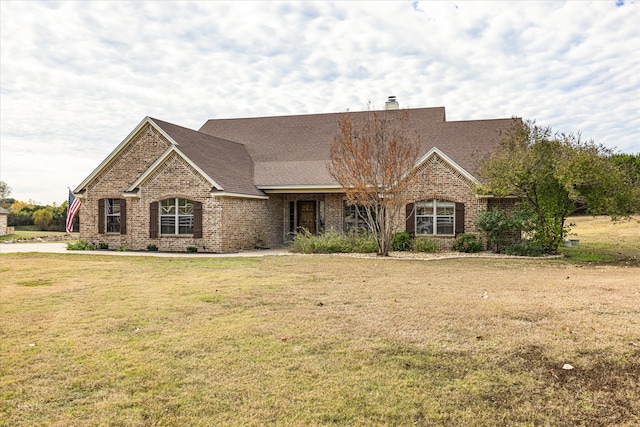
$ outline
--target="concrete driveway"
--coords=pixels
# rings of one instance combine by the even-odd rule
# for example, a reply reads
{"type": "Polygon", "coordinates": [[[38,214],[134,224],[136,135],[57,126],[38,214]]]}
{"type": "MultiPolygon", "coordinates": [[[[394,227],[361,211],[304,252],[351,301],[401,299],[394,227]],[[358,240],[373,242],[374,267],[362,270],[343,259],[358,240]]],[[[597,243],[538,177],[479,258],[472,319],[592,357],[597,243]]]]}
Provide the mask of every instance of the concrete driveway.
{"type": "Polygon", "coordinates": [[[66,243],[55,242],[57,243],[18,243],[4,244],[0,243],[0,254],[11,253],[36,252],[41,253],[56,253],[75,254],[98,255],[131,256],[179,257],[249,257],[291,255],[287,248],[274,248],[259,250],[246,250],[229,253],[200,253],[160,252],[136,251],[117,251],[107,250],[85,251],[72,251],[66,249],[66,243]]]}

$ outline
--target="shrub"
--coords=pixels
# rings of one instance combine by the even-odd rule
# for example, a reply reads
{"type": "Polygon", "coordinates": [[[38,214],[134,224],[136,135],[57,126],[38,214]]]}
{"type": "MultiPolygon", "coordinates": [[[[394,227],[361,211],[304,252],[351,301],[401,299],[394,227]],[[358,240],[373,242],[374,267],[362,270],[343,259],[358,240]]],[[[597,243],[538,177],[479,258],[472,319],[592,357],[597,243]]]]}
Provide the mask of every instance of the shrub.
{"type": "Polygon", "coordinates": [[[190,253],[196,253],[198,250],[196,246],[187,246],[186,249],[187,252],[190,253]]]}
{"type": "Polygon", "coordinates": [[[459,234],[456,238],[451,248],[456,251],[469,253],[476,252],[480,252],[482,249],[482,242],[475,235],[471,234],[459,234]]]}
{"type": "Polygon", "coordinates": [[[508,255],[525,256],[541,256],[546,253],[543,246],[540,242],[529,240],[523,240],[518,243],[513,244],[505,247],[504,253],[508,255]]]}
{"type": "Polygon", "coordinates": [[[399,232],[394,234],[392,241],[392,251],[407,251],[411,249],[411,238],[409,232],[399,232]]]}
{"type": "Polygon", "coordinates": [[[68,242],[66,245],[66,249],[69,250],[94,250],[96,246],[85,241],[79,240],[75,242],[68,242]]]}
{"type": "Polygon", "coordinates": [[[369,234],[359,235],[355,240],[350,252],[363,253],[378,253],[378,247],[376,242],[374,238],[369,234]]]}
{"type": "Polygon", "coordinates": [[[147,246],[147,250],[150,251],[158,251],[158,246],[154,244],[150,244],[148,245],[147,246]]]}
{"type": "Polygon", "coordinates": [[[365,253],[377,252],[377,246],[375,241],[371,235],[366,233],[355,233],[341,234],[332,229],[320,235],[314,235],[305,230],[300,232],[295,235],[291,251],[301,253],[348,253],[352,252],[365,253]]]}
{"type": "Polygon", "coordinates": [[[125,251],[129,251],[129,249],[125,247],[119,247],[118,246],[117,251],[123,252],[125,251]]]}
{"type": "Polygon", "coordinates": [[[430,238],[415,238],[412,244],[412,251],[417,252],[426,252],[431,253],[436,252],[440,250],[440,243],[438,240],[430,238]]]}
{"type": "Polygon", "coordinates": [[[516,244],[520,241],[522,232],[529,231],[529,214],[526,210],[519,208],[510,213],[495,208],[490,210],[484,211],[479,213],[475,221],[476,227],[486,238],[488,248],[497,253],[504,252],[506,246],[516,244]]]}
{"type": "Polygon", "coordinates": [[[98,249],[108,249],[108,243],[103,242],[99,242],[98,245],[98,249]]]}

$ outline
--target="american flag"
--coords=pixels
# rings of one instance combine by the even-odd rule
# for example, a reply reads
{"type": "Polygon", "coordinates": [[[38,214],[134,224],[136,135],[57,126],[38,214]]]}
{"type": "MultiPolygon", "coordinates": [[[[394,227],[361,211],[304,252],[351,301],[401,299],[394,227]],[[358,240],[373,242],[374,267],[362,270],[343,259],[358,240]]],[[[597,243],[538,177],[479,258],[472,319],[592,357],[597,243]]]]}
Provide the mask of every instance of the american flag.
{"type": "Polygon", "coordinates": [[[66,232],[71,234],[73,227],[73,220],[81,206],[80,200],[76,198],[69,189],[68,202],[68,206],[66,220],[66,232]]]}

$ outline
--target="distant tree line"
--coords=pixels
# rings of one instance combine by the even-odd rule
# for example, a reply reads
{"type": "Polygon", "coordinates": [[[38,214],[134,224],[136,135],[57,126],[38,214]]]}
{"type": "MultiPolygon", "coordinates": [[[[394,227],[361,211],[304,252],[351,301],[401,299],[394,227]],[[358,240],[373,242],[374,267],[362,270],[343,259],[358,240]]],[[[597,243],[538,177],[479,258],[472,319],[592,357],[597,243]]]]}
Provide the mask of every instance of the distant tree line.
{"type": "Polygon", "coordinates": [[[9,226],[29,226],[41,231],[65,231],[65,227],[67,208],[67,201],[65,200],[62,204],[42,205],[36,204],[31,201],[25,202],[9,197],[11,194],[11,189],[4,181],[0,181],[0,207],[9,211],[8,222],[9,226]]]}

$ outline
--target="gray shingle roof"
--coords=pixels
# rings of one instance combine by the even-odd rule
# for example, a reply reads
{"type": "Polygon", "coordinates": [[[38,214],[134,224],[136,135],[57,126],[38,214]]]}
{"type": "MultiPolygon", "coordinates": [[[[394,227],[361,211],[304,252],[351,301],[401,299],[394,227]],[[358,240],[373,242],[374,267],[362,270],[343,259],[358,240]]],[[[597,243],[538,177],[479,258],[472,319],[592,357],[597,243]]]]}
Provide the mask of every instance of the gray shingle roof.
{"type": "MultiPolygon", "coordinates": [[[[200,132],[244,144],[255,165],[255,184],[260,187],[266,187],[280,185],[336,185],[326,169],[329,159],[329,147],[338,131],[338,123],[343,113],[326,114],[209,120],[200,128],[200,132]]],[[[410,126],[420,135],[422,143],[421,157],[435,146],[468,172],[475,176],[480,160],[496,142],[501,132],[507,130],[513,123],[513,119],[480,120],[446,122],[444,107],[392,111],[386,111],[390,114],[396,114],[400,111],[408,111],[410,126]]],[[[359,121],[367,112],[350,113],[353,121],[359,121]]]]}
{"type": "Polygon", "coordinates": [[[254,165],[245,146],[239,143],[223,139],[156,119],[151,119],[177,143],[177,148],[182,152],[204,172],[223,188],[225,192],[259,196],[265,195],[261,190],[257,189],[254,183],[254,165]]]}

